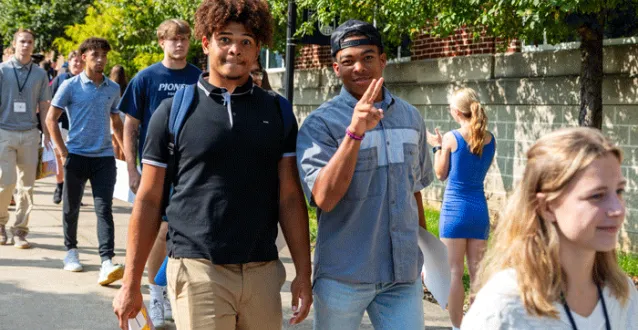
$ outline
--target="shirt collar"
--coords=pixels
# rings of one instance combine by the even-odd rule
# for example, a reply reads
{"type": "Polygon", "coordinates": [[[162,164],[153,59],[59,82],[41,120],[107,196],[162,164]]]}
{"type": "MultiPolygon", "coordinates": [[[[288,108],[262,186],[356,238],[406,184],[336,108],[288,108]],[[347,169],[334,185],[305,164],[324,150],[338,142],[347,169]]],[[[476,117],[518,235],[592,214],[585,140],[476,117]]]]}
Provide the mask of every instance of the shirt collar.
{"type": "MultiPolygon", "coordinates": [[[[214,95],[222,95],[228,92],[228,90],[224,88],[215,86],[208,82],[209,72],[205,72],[201,74],[197,86],[205,92],[207,96],[214,95]]],[[[253,81],[251,77],[249,77],[248,81],[244,84],[236,88],[231,95],[241,95],[253,92],[253,81]]]]}
{"type": "MultiPolygon", "coordinates": [[[[351,107],[354,108],[359,101],[351,94],[346,90],[345,86],[342,86],[340,94],[341,97],[344,98],[346,104],[351,107]]],[[[395,100],[387,87],[383,86],[383,94],[382,109],[387,110],[389,106],[393,104],[395,100]]]]}
{"type": "MultiPolygon", "coordinates": [[[[79,75],[82,83],[85,84],[89,83],[94,84],[94,83],[87,75],[85,71],[82,71],[79,75]]],[[[107,77],[102,74],[103,76],[103,81],[100,85],[100,86],[102,85],[109,86],[107,77]]],[[[74,76],[72,75],[71,75],[72,77],[74,76]]]]}
{"type": "Polygon", "coordinates": [[[32,64],[32,63],[31,59],[27,64],[23,64],[14,56],[12,56],[11,59],[12,65],[17,69],[29,68],[27,67],[32,64]]]}

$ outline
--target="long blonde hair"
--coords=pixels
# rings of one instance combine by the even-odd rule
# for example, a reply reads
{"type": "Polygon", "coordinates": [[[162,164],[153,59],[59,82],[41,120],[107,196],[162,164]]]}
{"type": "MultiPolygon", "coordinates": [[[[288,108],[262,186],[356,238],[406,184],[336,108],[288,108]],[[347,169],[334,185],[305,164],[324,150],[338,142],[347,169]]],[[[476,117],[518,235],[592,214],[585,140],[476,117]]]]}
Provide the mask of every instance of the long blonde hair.
{"type": "MultiPolygon", "coordinates": [[[[474,294],[487,282],[494,273],[512,267],[516,272],[521,299],[529,315],[558,317],[559,313],[552,304],[558,300],[567,280],[560,263],[559,254],[559,236],[555,224],[541,217],[537,210],[538,204],[537,193],[542,192],[546,194],[548,202],[559,198],[570,181],[581,171],[595,160],[611,153],[622,163],[622,152],[596,129],[579,127],[558,130],[539,139],[527,152],[527,163],[523,177],[509,200],[496,226],[494,236],[479,270],[474,294]]],[[[629,288],[626,276],[617,263],[616,250],[605,252],[596,252],[593,274],[594,281],[601,286],[607,286],[616,297],[624,304],[629,294],[629,288]]]]}
{"type": "Polygon", "coordinates": [[[462,88],[455,91],[452,95],[450,104],[464,115],[465,117],[470,119],[470,131],[469,129],[470,139],[469,144],[471,153],[480,156],[482,155],[487,126],[487,118],[485,111],[480,102],[477,92],[470,88],[462,88]]]}

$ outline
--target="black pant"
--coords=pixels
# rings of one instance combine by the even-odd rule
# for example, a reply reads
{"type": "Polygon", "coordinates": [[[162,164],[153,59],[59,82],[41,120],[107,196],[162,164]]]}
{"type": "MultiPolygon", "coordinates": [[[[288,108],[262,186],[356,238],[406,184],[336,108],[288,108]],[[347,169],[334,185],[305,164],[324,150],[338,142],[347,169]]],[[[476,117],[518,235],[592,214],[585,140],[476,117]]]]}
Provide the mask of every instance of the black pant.
{"type": "Polygon", "coordinates": [[[112,203],[114,187],[116,180],[116,166],[114,157],[87,157],[74,154],[69,154],[64,165],[65,171],[64,175],[65,183],[63,189],[63,226],[66,250],[77,248],[77,231],[80,206],[85,184],[88,179],[91,184],[97,220],[97,231],[99,246],[99,251],[102,261],[111,259],[114,255],[114,225],[112,213],[112,203]]]}

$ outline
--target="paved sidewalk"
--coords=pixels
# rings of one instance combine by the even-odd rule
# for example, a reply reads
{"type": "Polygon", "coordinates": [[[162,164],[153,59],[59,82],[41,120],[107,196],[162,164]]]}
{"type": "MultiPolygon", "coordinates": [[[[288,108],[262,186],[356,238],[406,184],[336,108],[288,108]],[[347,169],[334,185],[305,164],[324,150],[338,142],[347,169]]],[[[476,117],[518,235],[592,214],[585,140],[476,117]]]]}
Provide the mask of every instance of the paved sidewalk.
{"type": "MultiPolygon", "coordinates": [[[[61,205],[54,205],[51,200],[55,185],[53,177],[37,182],[34,193],[35,206],[31,216],[29,240],[34,246],[30,250],[19,250],[11,246],[0,246],[0,330],[18,329],[117,330],[117,321],[112,311],[111,302],[116,291],[120,286],[120,281],[104,288],[97,284],[100,261],[97,251],[97,240],[96,221],[90,187],[86,189],[83,201],[85,206],[81,208],[78,232],[80,259],[84,266],[84,273],[73,273],[62,271],[62,261],[66,252],[63,243],[61,205]]],[[[128,220],[132,205],[115,199],[113,208],[115,227],[116,262],[124,262],[125,246],[128,220]]],[[[451,325],[447,313],[431,303],[424,301],[424,310],[426,321],[425,329],[449,329],[451,325]]],[[[280,256],[287,269],[287,280],[282,290],[284,316],[286,320],[291,316],[289,286],[294,276],[294,267],[287,250],[280,256]]],[[[294,329],[307,330],[312,329],[312,311],[309,318],[300,325],[293,327],[284,326],[284,329],[294,329]]],[[[360,329],[373,329],[367,315],[360,329]]],[[[145,301],[149,298],[147,289],[143,289],[145,301]]],[[[9,225],[13,224],[13,208],[10,208],[11,217],[9,225]]],[[[174,324],[170,323],[167,329],[175,329],[174,324]]]]}

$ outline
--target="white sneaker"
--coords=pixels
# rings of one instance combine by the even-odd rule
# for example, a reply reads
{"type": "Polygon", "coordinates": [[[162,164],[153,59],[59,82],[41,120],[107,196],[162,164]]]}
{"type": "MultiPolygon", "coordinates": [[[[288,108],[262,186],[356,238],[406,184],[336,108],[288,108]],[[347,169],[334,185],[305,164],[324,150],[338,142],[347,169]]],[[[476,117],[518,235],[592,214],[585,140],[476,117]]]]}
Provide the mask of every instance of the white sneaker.
{"type": "Polygon", "coordinates": [[[98,280],[99,285],[105,286],[122,278],[124,274],[124,266],[119,264],[113,264],[111,260],[106,260],[102,262],[102,264],[98,280]]]}
{"type": "Polygon", "coordinates": [[[151,298],[149,309],[149,314],[151,321],[156,329],[165,327],[164,316],[164,311],[163,304],[160,300],[155,298],[151,298]]]}
{"type": "Polygon", "coordinates": [[[72,249],[68,250],[66,255],[63,261],[64,265],[64,270],[74,272],[80,272],[83,270],[83,266],[80,263],[79,259],[79,255],[77,249],[72,249]]]}
{"type": "Polygon", "coordinates": [[[163,296],[164,300],[163,304],[164,312],[164,320],[173,321],[171,304],[170,303],[169,296],[168,298],[166,287],[163,287],[163,296]]]}

